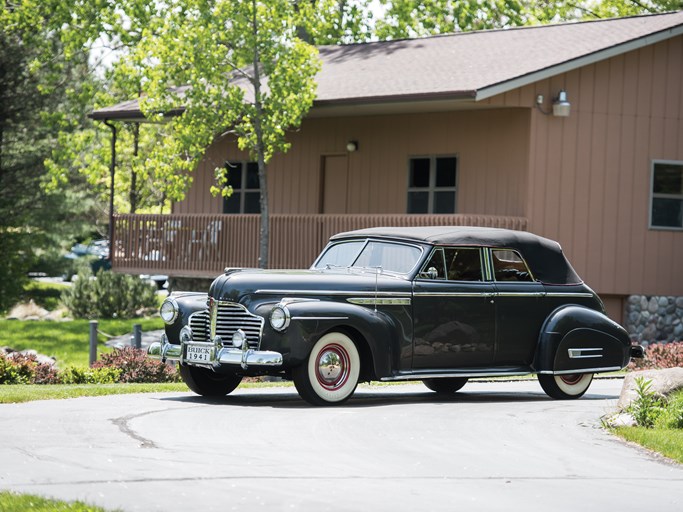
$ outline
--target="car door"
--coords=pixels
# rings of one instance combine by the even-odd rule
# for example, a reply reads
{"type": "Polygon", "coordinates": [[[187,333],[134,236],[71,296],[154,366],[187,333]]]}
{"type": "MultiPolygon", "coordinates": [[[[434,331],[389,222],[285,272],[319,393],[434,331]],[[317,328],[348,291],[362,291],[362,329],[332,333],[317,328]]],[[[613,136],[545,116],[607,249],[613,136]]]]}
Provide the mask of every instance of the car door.
{"type": "Polygon", "coordinates": [[[493,302],[494,283],[484,281],[483,264],[483,249],[472,247],[436,247],[414,281],[413,290],[413,369],[445,369],[465,367],[483,367],[493,364],[495,337],[495,310],[493,302]]]}
{"type": "Polygon", "coordinates": [[[545,293],[543,285],[535,280],[526,263],[518,251],[503,249],[489,249],[491,266],[495,287],[495,313],[497,329],[497,336],[495,362],[497,366],[527,366],[532,363],[540,330],[547,314],[543,301],[545,293]]]}

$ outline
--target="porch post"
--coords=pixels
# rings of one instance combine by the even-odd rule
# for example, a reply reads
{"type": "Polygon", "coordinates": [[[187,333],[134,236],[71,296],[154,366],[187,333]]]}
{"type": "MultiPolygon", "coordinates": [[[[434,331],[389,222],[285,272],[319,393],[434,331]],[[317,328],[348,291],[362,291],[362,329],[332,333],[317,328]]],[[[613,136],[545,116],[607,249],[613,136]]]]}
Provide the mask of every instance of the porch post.
{"type": "Polygon", "coordinates": [[[109,217],[109,257],[110,264],[113,260],[114,244],[114,192],[115,178],[116,156],[116,150],[117,130],[115,125],[110,123],[108,119],[106,119],[102,122],[112,130],[111,145],[110,177],[109,217]]]}

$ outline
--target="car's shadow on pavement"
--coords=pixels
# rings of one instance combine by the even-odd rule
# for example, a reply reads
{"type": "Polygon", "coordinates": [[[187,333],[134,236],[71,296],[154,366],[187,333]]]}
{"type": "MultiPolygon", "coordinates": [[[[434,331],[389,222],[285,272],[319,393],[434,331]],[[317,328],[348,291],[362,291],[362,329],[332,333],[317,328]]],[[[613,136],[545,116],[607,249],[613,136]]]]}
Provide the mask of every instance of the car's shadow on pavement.
{"type": "MultiPolygon", "coordinates": [[[[449,395],[442,395],[431,392],[390,392],[384,391],[378,392],[363,389],[358,391],[346,402],[339,407],[348,408],[378,407],[396,405],[479,403],[483,404],[500,403],[519,403],[540,402],[560,404],[566,401],[552,400],[541,391],[537,393],[519,392],[460,392],[449,395]]],[[[261,391],[257,393],[245,393],[220,397],[184,396],[164,397],[159,400],[203,404],[250,407],[293,408],[317,408],[310,405],[300,398],[296,391],[290,392],[273,392],[261,391]]],[[[617,399],[617,396],[588,393],[578,400],[587,401],[617,399]]]]}

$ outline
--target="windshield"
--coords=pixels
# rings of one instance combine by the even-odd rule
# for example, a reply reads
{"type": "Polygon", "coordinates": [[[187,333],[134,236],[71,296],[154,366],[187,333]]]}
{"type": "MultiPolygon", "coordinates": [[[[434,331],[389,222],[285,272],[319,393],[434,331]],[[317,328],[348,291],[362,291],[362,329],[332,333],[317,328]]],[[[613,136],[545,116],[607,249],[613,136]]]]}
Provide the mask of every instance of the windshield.
{"type": "Polygon", "coordinates": [[[417,264],[421,256],[422,250],[418,247],[399,243],[368,240],[342,242],[329,246],[314,265],[314,268],[321,269],[339,267],[348,268],[352,267],[373,268],[381,267],[383,271],[405,274],[410,272],[417,264]]]}

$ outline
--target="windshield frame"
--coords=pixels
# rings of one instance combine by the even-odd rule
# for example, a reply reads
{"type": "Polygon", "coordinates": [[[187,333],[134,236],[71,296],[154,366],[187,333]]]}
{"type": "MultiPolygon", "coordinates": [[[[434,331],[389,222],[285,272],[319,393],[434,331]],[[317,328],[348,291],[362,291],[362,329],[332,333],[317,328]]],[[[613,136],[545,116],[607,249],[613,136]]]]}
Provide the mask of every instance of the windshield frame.
{"type": "Polygon", "coordinates": [[[420,253],[417,257],[413,266],[407,272],[400,272],[380,267],[380,273],[406,277],[412,277],[421,264],[425,256],[425,246],[418,243],[413,243],[401,240],[388,239],[377,237],[364,237],[360,238],[353,238],[338,240],[328,243],[316,259],[310,268],[319,271],[341,269],[345,271],[351,270],[370,271],[376,271],[377,267],[353,266],[370,243],[375,242],[386,244],[398,245],[406,247],[410,247],[418,249],[420,253]],[[318,266],[319,262],[328,251],[334,246],[351,242],[360,242],[364,242],[354,257],[351,265],[347,266],[343,266],[327,265],[323,267],[318,266]]]}

